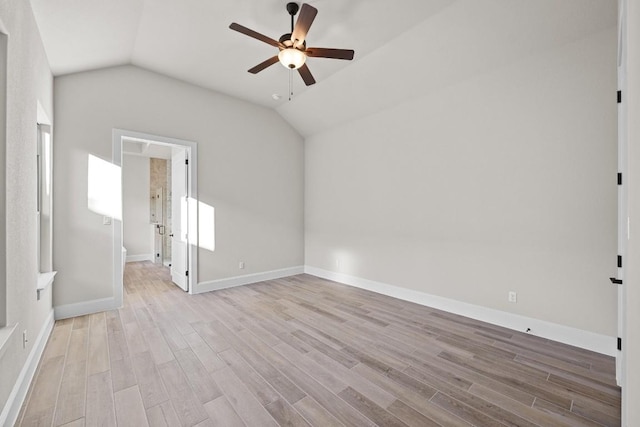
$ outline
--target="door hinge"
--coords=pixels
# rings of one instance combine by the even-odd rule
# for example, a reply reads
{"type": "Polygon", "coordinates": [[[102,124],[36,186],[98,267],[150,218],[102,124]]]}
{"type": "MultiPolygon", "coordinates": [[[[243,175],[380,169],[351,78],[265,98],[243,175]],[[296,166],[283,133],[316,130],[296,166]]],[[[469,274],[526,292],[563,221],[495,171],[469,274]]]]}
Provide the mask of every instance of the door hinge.
{"type": "Polygon", "coordinates": [[[617,176],[617,183],[618,185],[622,185],[622,173],[618,173],[617,176]]]}
{"type": "Polygon", "coordinates": [[[622,338],[618,337],[617,340],[617,347],[618,351],[621,351],[622,349],[622,338]]]}
{"type": "Polygon", "coordinates": [[[622,268],[622,257],[623,256],[619,255],[617,257],[617,266],[618,268],[622,268]]]}
{"type": "Polygon", "coordinates": [[[185,271],[185,276],[188,277],[189,275],[189,271],[185,271]]]}
{"type": "Polygon", "coordinates": [[[188,159],[185,159],[185,165],[188,165],[189,163],[188,159]]]}
{"type": "Polygon", "coordinates": [[[620,279],[617,279],[613,277],[610,278],[610,279],[613,284],[617,284],[622,285],[623,283],[624,282],[620,279]]]}
{"type": "Polygon", "coordinates": [[[617,103],[621,103],[622,101],[622,93],[619,89],[617,92],[617,103]]]}

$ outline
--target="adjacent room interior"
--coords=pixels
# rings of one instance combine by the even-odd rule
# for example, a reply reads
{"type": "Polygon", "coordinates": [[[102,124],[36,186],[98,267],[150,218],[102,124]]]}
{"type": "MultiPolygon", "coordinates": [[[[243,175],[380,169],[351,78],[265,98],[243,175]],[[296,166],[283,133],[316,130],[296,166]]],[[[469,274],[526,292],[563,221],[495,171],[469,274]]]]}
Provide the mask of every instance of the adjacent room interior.
{"type": "Polygon", "coordinates": [[[638,228],[640,124],[631,119],[640,113],[640,6],[626,0],[437,0],[404,2],[315,0],[308,4],[273,1],[217,2],[8,0],[0,4],[0,99],[0,225],[0,425],[537,425],[640,425],[639,335],[640,241],[631,231],[638,228]]]}

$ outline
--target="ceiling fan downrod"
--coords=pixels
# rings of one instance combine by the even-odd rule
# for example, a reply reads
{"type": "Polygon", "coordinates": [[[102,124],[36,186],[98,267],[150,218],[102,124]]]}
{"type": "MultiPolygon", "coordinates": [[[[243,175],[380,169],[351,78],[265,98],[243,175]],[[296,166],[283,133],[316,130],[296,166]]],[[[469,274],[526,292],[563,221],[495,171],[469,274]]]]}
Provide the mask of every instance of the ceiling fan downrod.
{"type": "Polygon", "coordinates": [[[299,9],[299,7],[297,3],[293,2],[289,2],[286,6],[286,9],[290,15],[291,23],[291,33],[293,33],[294,27],[294,16],[298,13],[299,9]]]}
{"type": "MultiPolygon", "coordinates": [[[[289,2],[286,6],[286,9],[290,16],[291,28],[291,34],[286,34],[281,37],[280,41],[284,43],[284,42],[289,40],[294,30],[294,16],[299,12],[299,7],[297,3],[293,2],[289,2]]],[[[291,101],[293,96],[293,69],[294,68],[290,67],[289,74],[289,81],[288,100],[291,101]]]]}

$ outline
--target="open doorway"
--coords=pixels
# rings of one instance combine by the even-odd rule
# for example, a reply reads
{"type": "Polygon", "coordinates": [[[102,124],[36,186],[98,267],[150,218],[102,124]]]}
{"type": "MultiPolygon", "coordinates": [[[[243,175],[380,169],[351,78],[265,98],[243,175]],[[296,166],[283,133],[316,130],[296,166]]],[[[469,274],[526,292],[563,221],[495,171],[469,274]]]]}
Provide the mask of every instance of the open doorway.
{"type": "Polygon", "coordinates": [[[197,243],[190,236],[197,236],[197,205],[191,202],[196,199],[196,144],[192,142],[122,130],[113,130],[114,163],[121,165],[122,173],[124,220],[114,222],[114,277],[117,289],[115,295],[121,299],[124,267],[127,261],[150,261],[169,269],[172,281],[183,290],[192,293],[197,275],[197,243]]]}

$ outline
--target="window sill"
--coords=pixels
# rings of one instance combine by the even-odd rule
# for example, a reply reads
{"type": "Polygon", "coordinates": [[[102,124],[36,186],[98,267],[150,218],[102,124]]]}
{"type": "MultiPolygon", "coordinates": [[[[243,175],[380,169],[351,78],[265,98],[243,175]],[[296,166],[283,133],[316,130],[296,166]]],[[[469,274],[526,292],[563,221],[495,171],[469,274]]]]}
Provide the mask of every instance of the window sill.
{"type": "Polygon", "coordinates": [[[51,285],[53,283],[55,275],[56,275],[57,271],[51,271],[53,272],[41,273],[38,275],[37,288],[37,300],[40,300],[41,292],[51,285]]]}

